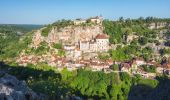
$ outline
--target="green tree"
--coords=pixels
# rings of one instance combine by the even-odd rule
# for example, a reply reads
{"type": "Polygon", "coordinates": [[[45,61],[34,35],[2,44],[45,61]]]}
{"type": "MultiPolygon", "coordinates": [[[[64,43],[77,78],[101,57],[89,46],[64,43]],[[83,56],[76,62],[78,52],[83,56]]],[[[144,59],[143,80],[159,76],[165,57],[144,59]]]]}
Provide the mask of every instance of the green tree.
{"type": "Polygon", "coordinates": [[[143,45],[147,44],[148,40],[146,37],[143,37],[139,38],[138,42],[142,45],[143,45]]]}
{"type": "Polygon", "coordinates": [[[62,44],[57,43],[52,46],[57,49],[62,49],[62,44]]]}

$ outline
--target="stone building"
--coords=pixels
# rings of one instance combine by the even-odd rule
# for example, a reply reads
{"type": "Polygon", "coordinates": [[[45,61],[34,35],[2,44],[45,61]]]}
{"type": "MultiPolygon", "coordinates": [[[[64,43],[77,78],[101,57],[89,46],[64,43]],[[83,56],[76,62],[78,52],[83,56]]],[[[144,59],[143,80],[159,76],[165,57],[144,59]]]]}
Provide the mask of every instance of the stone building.
{"type": "Polygon", "coordinates": [[[98,16],[90,18],[90,21],[94,23],[98,24],[102,23],[103,19],[101,16],[98,16]]]}
{"type": "Polygon", "coordinates": [[[74,25],[79,25],[87,22],[85,21],[87,20],[81,19],[77,19],[73,21],[74,25]]]}
{"type": "Polygon", "coordinates": [[[107,51],[109,48],[109,39],[108,35],[104,34],[99,34],[96,36],[96,40],[98,51],[107,51]]]}
{"type": "Polygon", "coordinates": [[[83,51],[87,51],[85,52],[89,51],[91,52],[102,51],[107,51],[109,48],[109,37],[105,34],[98,34],[95,39],[96,40],[86,41],[80,41],[80,50],[83,51]]]}
{"type": "Polygon", "coordinates": [[[80,41],[80,50],[83,51],[88,51],[89,49],[89,41],[80,41]]]}
{"type": "Polygon", "coordinates": [[[93,41],[94,42],[90,42],[90,51],[95,52],[99,49],[98,48],[97,43],[93,41]]]}

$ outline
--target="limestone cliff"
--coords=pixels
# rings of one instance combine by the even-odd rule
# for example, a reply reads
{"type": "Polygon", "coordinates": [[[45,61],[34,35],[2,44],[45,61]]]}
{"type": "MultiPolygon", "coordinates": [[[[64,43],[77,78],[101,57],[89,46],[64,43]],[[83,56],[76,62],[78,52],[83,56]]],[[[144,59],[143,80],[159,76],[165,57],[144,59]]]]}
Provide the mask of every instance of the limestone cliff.
{"type": "Polygon", "coordinates": [[[33,38],[33,46],[37,46],[38,45],[43,41],[45,41],[50,44],[51,43],[58,43],[58,42],[74,44],[78,42],[79,41],[88,41],[95,37],[99,34],[103,33],[103,29],[102,25],[98,25],[100,24],[96,25],[86,26],[81,25],[75,26],[77,25],[73,25],[58,29],[56,26],[52,26],[48,34],[49,35],[45,37],[41,35],[41,31],[44,29],[37,30],[34,35],[33,38]]]}

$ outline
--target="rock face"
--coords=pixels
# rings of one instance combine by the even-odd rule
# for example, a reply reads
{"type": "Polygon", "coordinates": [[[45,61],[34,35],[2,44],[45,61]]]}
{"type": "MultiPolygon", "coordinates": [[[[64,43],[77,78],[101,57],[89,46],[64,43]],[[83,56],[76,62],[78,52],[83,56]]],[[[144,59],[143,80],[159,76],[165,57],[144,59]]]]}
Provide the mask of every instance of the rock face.
{"type": "Polygon", "coordinates": [[[155,23],[150,23],[148,28],[151,29],[158,29],[166,27],[169,27],[170,25],[169,23],[165,22],[159,22],[155,23]]]}
{"type": "Polygon", "coordinates": [[[79,42],[80,41],[86,41],[93,40],[91,39],[95,37],[99,34],[102,34],[103,33],[103,29],[102,25],[98,24],[100,25],[84,26],[70,26],[59,29],[57,27],[53,26],[49,33],[47,37],[45,37],[41,36],[41,30],[37,30],[39,31],[35,32],[34,36],[33,41],[34,46],[37,46],[42,41],[46,41],[48,43],[56,43],[60,42],[65,43],[69,43],[74,44],[79,42]]]}
{"type": "Polygon", "coordinates": [[[45,96],[41,94],[38,95],[38,94],[34,92],[29,88],[28,87],[25,82],[26,81],[20,81],[18,80],[13,76],[7,74],[5,75],[4,76],[0,78],[0,100],[45,100],[45,96]]]}
{"type": "Polygon", "coordinates": [[[35,33],[35,35],[33,37],[33,45],[36,47],[41,43],[43,39],[41,35],[41,30],[37,30],[35,33]]]}

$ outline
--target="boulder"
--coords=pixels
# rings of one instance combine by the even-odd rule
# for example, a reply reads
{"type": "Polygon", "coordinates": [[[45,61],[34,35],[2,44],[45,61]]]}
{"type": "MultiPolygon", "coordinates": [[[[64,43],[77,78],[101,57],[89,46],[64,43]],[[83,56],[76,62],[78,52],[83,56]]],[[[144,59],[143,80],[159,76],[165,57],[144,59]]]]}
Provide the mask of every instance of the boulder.
{"type": "Polygon", "coordinates": [[[25,81],[20,81],[16,79],[17,78],[11,75],[5,74],[5,75],[0,77],[0,100],[45,100],[45,95],[41,94],[38,94],[31,90],[27,85],[25,81]]]}

